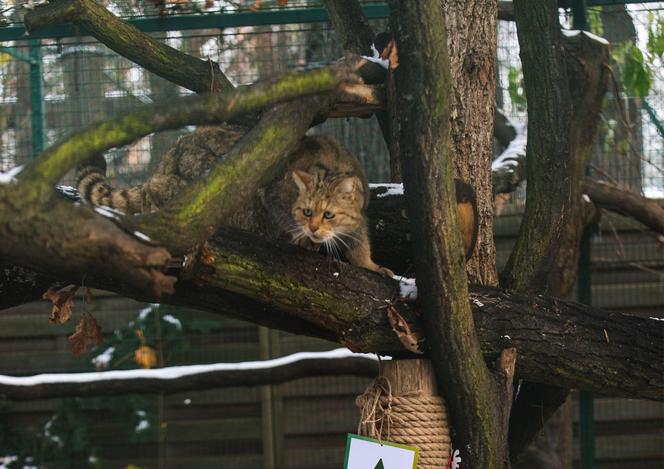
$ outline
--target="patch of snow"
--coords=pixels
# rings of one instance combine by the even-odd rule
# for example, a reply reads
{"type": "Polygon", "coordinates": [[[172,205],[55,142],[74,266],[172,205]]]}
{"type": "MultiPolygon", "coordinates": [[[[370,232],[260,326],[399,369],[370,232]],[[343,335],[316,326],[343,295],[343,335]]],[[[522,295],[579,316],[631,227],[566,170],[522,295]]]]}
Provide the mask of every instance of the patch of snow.
{"type": "Polygon", "coordinates": [[[417,291],[416,280],[412,278],[408,278],[401,276],[396,275],[392,277],[399,281],[400,291],[400,297],[411,300],[417,299],[417,291]]]}
{"type": "Polygon", "coordinates": [[[361,57],[367,60],[378,64],[387,70],[389,67],[389,60],[387,59],[382,59],[381,60],[379,51],[376,48],[374,44],[372,44],[371,47],[372,52],[373,56],[371,57],[367,56],[363,56],[361,57]]]}
{"type": "Polygon", "coordinates": [[[562,32],[566,37],[573,37],[578,36],[581,32],[581,30],[569,30],[563,29],[562,32]]]}
{"type": "Polygon", "coordinates": [[[567,30],[563,29],[562,32],[567,37],[575,37],[582,33],[589,38],[602,44],[609,45],[609,43],[606,39],[596,35],[587,31],[575,30],[567,30]]]}
{"type": "Polygon", "coordinates": [[[173,324],[178,330],[182,330],[182,326],[181,321],[172,315],[168,314],[164,315],[162,319],[167,322],[173,324]]]}
{"type": "Polygon", "coordinates": [[[60,447],[61,447],[65,446],[61,438],[57,435],[52,434],[50,431],[53,423],[55,419],[55,417],[53,417],[45,424],[43,433],[45,437],[49,439],[55,443],[60,447]]]}
{"type": "MultiPolygon", "coordinates": [[[[233,363],[221,363],[200,365],[176,366],[157,369],[146,369],[118,370],[98,372],[76,373],[56,373],[19,377],[0,375],[0,384],[11,386],[35,386],[58,383],[75,383],[79,384],[92,382],[135,379],[155,379],[167,381],[193,375],[217,371],[242,371],[268,369],[307,360],[334,359],[357,357],[378,361],[379,357],[375,354],[357,353],[352,352],[346,348],[340,348],[329,351],[323,352],[300,352],[290,355],[270,360],[233,363]]],[[[383,356],[381,360],[390,360],[390,356],[383,356]]]]}
{"type": "Polygon", "coordinates": [[[19,457],[11,455],[13,456],[0,456],[0,469],[9,469],[10,465],[14,462],[18,460],[18,458],[19,457]]]}
{"type": "Polygon", "coordinates": [[[25,165],[20,165],[10,169],[6,172],[0,172],[0,184],[8,184],[16,182],[16,177],[23,169],[25,165]]]}
{"type": "Polygon", "coordinates": [[[664,317],[650,317],[649,319],[660,321],[664,321],[664,317]]]}
{"type": "Polygon", "coordinates": [[[373,183],[369,184],[370,188],[384,188],[386,192],[383,192],[377,195],[378,198],[381,198],[389,196],[399,195],[403,195],[404,191],[403,184],[399,183],[373,183]]]}
{"type": "Polygon", "coordinates": [[[338,277],[339,277],[340,273],[338,272],[334,272],[333,275],[335,278],[338,277]]]}
{"type": "Polygon", "coordinates": [[[79,194],[78,190],[71,186],[67,185],[59,185],[55,188],[63,194],[70,198],[78,200],[79,198],[79,194]]]}
{"type": "Polygon", "coordinates": [[[160,304],[150,304],[150,305],[140,310],[136,319],[137,322],[141,322],[145,320],[150,313],[156,309],[159,305],[160,304]]]}
{"type": "Polygon", "coordinates": [[[94,208],[95,212],[96,212],[105,217],[108,218],[116,220],[120,220],[120,218],[108,207],[103,206],[103,207],[99,206],[94,208]]]}
{"type": "Polygon", "coordinates": [[[496,158],[492,161],[492,171],[512,171],[519,165],[519,161],[525,158],[527,142],[527,129],[526,125],[520,124],[512,124],[516,132],[516,136],[510,143],[506,149],[496,158]]]}
{"type": "Polygon", "coordinates": [[[504,335],[500,337],[507,340],[511,340],[511,337],[508,335],[504,335]]]}
{"type": "Polygon", "coordinates": [[[135,427],[135,433],[139,433],[146,430],[150,428],[150,424],[146,417],[147,416],[146,412],[142,410],[137,410],[136,414],[139,419],[139,420],[135,427]]]}
{"type": "Polygon", "coordinates": [[[91,360],[97,369],[103,369],[108,368],[113,356],[113,354],[115,351],[115,347],[109,347],[103,352],[95,357],[91,360]]]}
{"type": "Polygon", "coordinates": [[[664,199],[664,187],[654,186],[647,186],[643,188],[643,193],[645,197],[655,199],[664,199]]]}
{"type": "Polygon", "coordinates": [[[586,194],[584,194],[583,193],[582,198],[586,203],[590,203],[591,201],[590,197],[586,194]]]}
{"type": "Polygon", "coordinates": [[[148,236],[140,232],[136,231],[133,232],[133,233],[136,237],[145,241],[150,242],[151,240],[148,236]]]}
{"type": "Polygon", "coordinates": [[[187,399],[184,399],[183,403],[186,405],[190,405],[192,401],[190,398],[185,398],[187,399]]]}
{"type": "Polygon", "coordinates": [[[479,307],[483,307],[484,305],[483,303],[476,298],[472,298],[472,303],[477,306],[479,307]]]}

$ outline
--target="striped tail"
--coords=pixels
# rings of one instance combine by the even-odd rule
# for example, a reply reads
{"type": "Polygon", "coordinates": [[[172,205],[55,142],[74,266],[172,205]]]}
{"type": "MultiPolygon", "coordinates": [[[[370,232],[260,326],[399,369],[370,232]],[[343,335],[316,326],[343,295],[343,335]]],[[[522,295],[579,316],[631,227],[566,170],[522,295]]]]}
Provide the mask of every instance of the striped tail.
{"type": "Polygon", "coordinates": [[[107,182],[102,169],[96,166],[86,166],[78,171],[78,181],[77,186],[81,199],[90,204],[96,206],[107,206],[128,214],[139,213],[142,211],[142,207],[141,186],[128,189],[114,190],[107,182]]]}

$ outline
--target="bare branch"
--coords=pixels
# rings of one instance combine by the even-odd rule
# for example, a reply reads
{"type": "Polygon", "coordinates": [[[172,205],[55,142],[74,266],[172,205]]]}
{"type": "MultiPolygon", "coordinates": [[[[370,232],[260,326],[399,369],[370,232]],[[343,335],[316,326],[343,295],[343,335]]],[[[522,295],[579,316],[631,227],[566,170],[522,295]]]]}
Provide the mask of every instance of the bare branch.
{"type": "Polygon", "coordinates": [[[67,374],[50,374],[22,377],[0,376],[0,398],[19,401],[73,397],[109,396],[130,393],[134,394],[157,393],[171,394],[181,392],[245,386],[256,386],[270,384],[278,384],[298,379],[312,377],[348,375],[366,377],[375,377],[378,372],[377,358],[360,355],[354,356],[335,357],[335,355],[348,355],[337,351],[331,352],[300,354],[275,360],[237,364],[218,364],[170,367],[150,370],[130,370],[67,374]]]}
{"type": "Polygon", "coordinates": [[[365,16],[359,3],[357,0],[324,0],[324,4],[333,26],[343,43],[344,50],[354,53],[371,56],[372,55],[371,48],[375,35],[365,16]]]}
{"type": "MultiPolygon", "coordinates": [[[[127,280],[117,282],[100,271],[104,263],[97,263],[86,272],[85,284],[143,301],[155,301],[208,311],[294,333],[314,336],[338,342],[354,350],[400,356],[409,355],[389,325],[385,308],[390,302],[408,323],[410,329],[421,335],[423,330],[419,307],[399,300],[399,288],[392,280],[345,263],[330,263],[325,257],[284,244],[267,242],[247,232],[222,228],[218,236],[210,241],[208,255],[212,262],[201,267],[192,278],[179,280],[172,295],[162,298],[127,280]]],[[[664,321],[630,316],[541,295],[528,295],[501,291],[492,287],[470,286],[470,300],[476,329],[485,359],[492,364],[504,348],[515,347],[519,350],[515,376],[520,379],[587,390],[605,395],[664,400],[664,362],[660,359],[664,351],[664,321]]],[[[76,281],[82,274],[68,276],[63,272],[63,279],[76,281]]],[[[70,223],[79,223],[74,217],[70,223]]]]}
{"type": "Polygon", "coordinates": [[[587,177],[584,182],[584,190],[591,200],[600,207],[620,213],[624,215],[629,216],[642,223],[660,235],[664,235],[664,207],[656,202],[633,192],[629,190],[623,189],[613,184],[597,181],[587,177]]]}
{"type": "Polygon", "coordinates": [[[233,86],[215,62],[202,60],[177,50],[153,38],[115,16],[103,6],[93,0],[61,0],[48,3],[26,14],[24,21],[29,33],[51,25],[68,22],[75,24],[113,50],[148,70],[172,82],[198,93],[216,93],[232,90],[233,86]]]}

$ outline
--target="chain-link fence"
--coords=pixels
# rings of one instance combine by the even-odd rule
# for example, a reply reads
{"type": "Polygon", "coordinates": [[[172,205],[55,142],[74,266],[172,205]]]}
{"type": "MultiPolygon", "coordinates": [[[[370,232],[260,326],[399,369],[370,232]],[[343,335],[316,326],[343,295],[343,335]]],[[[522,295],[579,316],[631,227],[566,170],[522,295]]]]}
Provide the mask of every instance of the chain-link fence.
{"type": "MultiPolygon", "coordinates": [[[[24,403],[0,402],[0,446],[0,456],[9,449],[34,458],[26,463],[42,467],[241,467],[340,468],[346,432],[355,431],[358,417],[353,401],[367,383],[361,378],[303,379],[280,386],[194,392],[171,396],[157,395],[24,403]]],[[[190,92],[143,70],[89,37],[68,37],[4,41],[0,60],[0,171],[29,160],[41,149],[89,123],[122,114],[141,105],[190,92]]],[[[197,312],[174,310],[138,314],[143,305],[101,294],[91,307],[106,333],[107,343],[94,356],[113,348],[109,360],[111,367],[135,367],[133,351],[144,341],[163,344],[164,364],[232,362],[279,356],[298,351],[329,349],[334,344],[267,330],[197,312]],[[164,317],[177,318],[183,330],[164,317]],[[153,324],[161,324],[159,337],[153,324]]],[[[644,57],[641,65],[650,67],[651,78],[647,91],[622,78],[633,50],[614,46],[614,83],[606,101],[592,165],[592,174],[652,196],[664,197],[664,153],[662,132],[664,78],[661,57],[644,57]]],[[[234,84],[246,84],[290,69],[331,63],[342,54],[340,43],[327,22],[313,22],[153,32],[154,37],[192,55],[217,61],[234,84]]],[[[601,228],[593,241],[593,296],[595,305],[637,314],[657,315],[664,305],[664,256],[660,241],[629,219],[613,215],[603,217],[601,228]]],[[[664,408],[658,403],[612,399],[596,399],[597,467],[654,468],[663,465],[662,439],[664,408]]],[[[73,358],[66,349],[67,327],[44,325],[45,305],[28,305],[0,313],[0,372],[13,375],[93,369],[92,357],[73,358]]],[[[310,1],[200,1],[184,2],[105,2],[113,12],[131,20],[157,16],[163,19],[199,14],[263,14],[316,9],[321,4],[310,1]]],[[[106,154],[109,178],[124,187],[144,180],[175,140],[193,129],[154,134],[106,154]]],[[[362,161],[372,182],[389,179],[388,152],[374,118],[331,120],[313,130],[337,135],[362,161]]],[[[518,126],[525,126],[526,110],[514,23],[500,22],[497,106],[518,126]]],[[[648,9],[590,8],[592,24],[618,44],[632,40],[645,50],[649,32],[663,18],[660,4],[649,4],[648,9]]],[[[523,187],[497,203],[496,239],[502,266],[514,241],[525,200],[523,187]]],[[[21,6],[14,6],[4,13],[9,29],[19,24],[21,6]]],[[[377,31],[386,28],[384,20],[373,20],[377,31]]]]}

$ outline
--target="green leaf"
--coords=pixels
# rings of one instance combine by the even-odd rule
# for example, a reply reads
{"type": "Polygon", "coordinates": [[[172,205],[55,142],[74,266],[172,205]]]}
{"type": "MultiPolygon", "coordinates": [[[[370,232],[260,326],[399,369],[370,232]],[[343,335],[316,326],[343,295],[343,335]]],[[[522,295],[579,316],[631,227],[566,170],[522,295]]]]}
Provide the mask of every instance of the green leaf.
{"type": "Polygon", "coordinates": [[[649,25],[648,30],[648,34],[647,49],[650,54],[661,59],[664,54],[664,18],[657,18],[657,21],[652,20],[649,25]]]}
{"type": "Polygon", "coordinates": [[[511,102],[516,109],[520,111],[525,111],[527,104],[525,93],[523,86],[523,76],[521,68],[510,66],[508,73],[508,90],[511,102]]]}
{"type": "Polygon", "coordinates": [[[628,42],[616,49],[614,56],[614,60],[621,66],[621,80],[625,89],[629,94],[644,97],[648,95],[652,83],[653,75],[652,69],[646,61],[642,52],[634,43],[628,42]]]}

